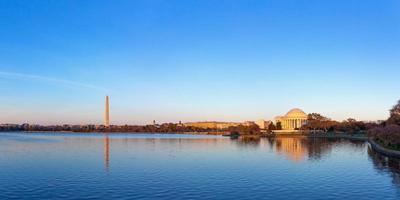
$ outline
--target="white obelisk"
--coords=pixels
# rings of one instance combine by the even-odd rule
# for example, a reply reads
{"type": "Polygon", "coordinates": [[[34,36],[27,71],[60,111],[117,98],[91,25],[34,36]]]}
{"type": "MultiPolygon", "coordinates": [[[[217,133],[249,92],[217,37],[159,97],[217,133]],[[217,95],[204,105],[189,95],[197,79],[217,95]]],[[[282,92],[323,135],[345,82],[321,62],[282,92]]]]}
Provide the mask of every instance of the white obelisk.
{"type": "Polygon", "coordinates": [[[106,96],[105,106],[104,121],[104,125],[105,127],[109,127],[110,123],[109,118],[109,98],[110,97],[106,96]]]}

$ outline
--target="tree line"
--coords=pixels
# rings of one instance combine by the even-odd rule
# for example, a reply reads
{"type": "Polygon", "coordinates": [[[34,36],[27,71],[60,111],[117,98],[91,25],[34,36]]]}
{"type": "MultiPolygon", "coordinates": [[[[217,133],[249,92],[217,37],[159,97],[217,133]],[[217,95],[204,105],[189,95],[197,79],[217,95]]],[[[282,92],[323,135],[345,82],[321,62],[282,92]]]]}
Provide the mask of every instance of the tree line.
{"type": "Polygon", "coordinates": [[[373,128],[368,131],[368,136],[375,141],[384,146],[391,149],[400,151],[400,99],[390,110],[390,115],[388,119],[383,122],[378,126],[373,128]]]}
{"type": "Polygon", "coordinates": [[[185,126],[181,124],[173,123],[166,123],[158,125],[112,125],[108,127],[101,125],[53,125],[49,126],[35,125],[26,124],[18,125],[0,125],[0,131],[17,131],[38,132],[42,131],[55,132],[117,132],[134,132],[157,133],[173,133],[196,132],[216,132],[221,130],[209,128],[204,128],[189,126],[185,126]]]}

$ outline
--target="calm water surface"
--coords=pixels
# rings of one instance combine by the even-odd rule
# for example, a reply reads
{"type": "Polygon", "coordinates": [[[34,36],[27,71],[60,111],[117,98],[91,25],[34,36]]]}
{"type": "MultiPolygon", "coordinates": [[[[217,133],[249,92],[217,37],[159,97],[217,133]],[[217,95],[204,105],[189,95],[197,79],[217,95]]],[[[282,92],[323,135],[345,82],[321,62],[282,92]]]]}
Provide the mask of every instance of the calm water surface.
{"type": "Polygon", "coordinates": [[[217,136],[167,135],[153,134],[114,134],[110,135],[98,134],[0,133],[0,199],[181,199],[360,199],[400,199],[400,162],[380,155],[371,150],[367,143],[344,140],[313,139],[288,137],[272,139],[263,139],[250,138],[234,140],[217,136]]]}

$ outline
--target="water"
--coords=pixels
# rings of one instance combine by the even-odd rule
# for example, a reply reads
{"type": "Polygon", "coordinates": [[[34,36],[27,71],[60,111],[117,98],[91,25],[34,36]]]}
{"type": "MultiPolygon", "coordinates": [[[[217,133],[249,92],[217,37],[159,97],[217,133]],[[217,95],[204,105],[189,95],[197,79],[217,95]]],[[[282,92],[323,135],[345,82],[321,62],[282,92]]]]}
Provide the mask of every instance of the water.
{"type": "Polygon", "coordinates": [[[218,136],[168,135],[152,134],[114,134],[110,135],[96,134],[0,133],[0,199],[342,199],[400,199],[400,162],[380,155],[371,150],[367,143],[342,140],[295,138],[258,139],[250,138],[235,140],[218,136]]]}

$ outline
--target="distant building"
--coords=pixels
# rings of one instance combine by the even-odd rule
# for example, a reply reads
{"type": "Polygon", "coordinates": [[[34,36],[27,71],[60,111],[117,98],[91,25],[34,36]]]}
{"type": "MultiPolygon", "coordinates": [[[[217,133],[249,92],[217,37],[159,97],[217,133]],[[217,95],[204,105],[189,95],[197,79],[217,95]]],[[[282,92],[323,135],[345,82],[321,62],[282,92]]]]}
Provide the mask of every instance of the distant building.
{"type": "Polygon", "coordinates": [[[253,121],[246,121],[241,124],[244,126],[250,126],[255,125],[257,124],[253,121]]]}
{"type": "Polygon", "coordinates": [[[280,122],[283,130],[296,130],[300,128],[304,125],[308,123],[307,122],[308,117],[306,113],[300,109],[296,108],[291,110],[284,116],[279,116],[275,118],[276,123],[280,122]]]}
{"type": "Polygon", "coordinates": [[[206,121],[204,122],[188,122],[183,124],[183,126],[189,126],[194,127],[208,129],[206,128],[213,129],[226,129],[230,127],[240,126],[240,125],[244,126],[248,126],[255,125],[256,123],[252,121],[246,121],[242,123],[236,122],[224,122],[210,121],[206,121]]]}
{"type": "Polygon", "coordinates": [[[206,128],[213,129],[224,129],[228,128],[232,126],[237,126],[242,125],[242,123],[230,122],[219,122],[211,121],[209,122],[192,122],[184,123],[184,126],[189,126],[194,127],[208,129],[206,128]]]}
{"type": "Polygon", "coordinates": [[[269,126],[272,122],[268,120],[268,121],[261,119],[256,122],[256,123],[259,127],[259,128],[263,130],[268,129],[269,126]]]}
{"type": "Polygon", "coordinates": [[[181,127],[184,126],[180,120],[177,126],[181,127]]]}

